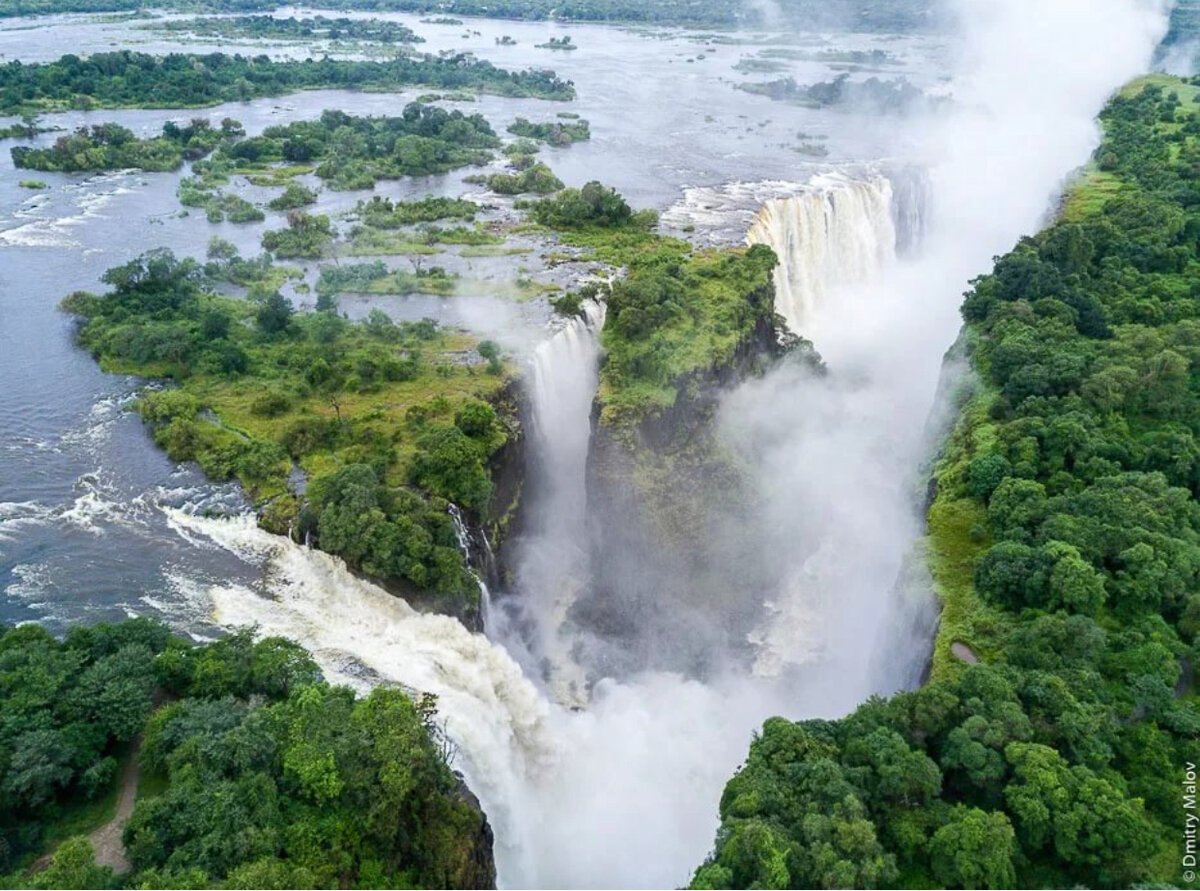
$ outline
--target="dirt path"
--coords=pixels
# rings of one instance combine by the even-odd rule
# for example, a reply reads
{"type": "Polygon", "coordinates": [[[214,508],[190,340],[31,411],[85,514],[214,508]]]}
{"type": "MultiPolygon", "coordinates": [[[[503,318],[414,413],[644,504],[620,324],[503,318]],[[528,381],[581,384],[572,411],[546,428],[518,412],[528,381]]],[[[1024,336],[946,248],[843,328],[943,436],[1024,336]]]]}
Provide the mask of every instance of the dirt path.
{"type": "Polygon", "coordinates": [[[122,838],[124,829],[134,809],[140,773],[139,759],[141,740],[140,736],[135,739],[120,778],[120,789],[116,812],[112,820],[91,833],[88,838],[94,849],[97,864],[110,867],[119,874],[128,872],[131,868],[125,854],[122,838]]]}

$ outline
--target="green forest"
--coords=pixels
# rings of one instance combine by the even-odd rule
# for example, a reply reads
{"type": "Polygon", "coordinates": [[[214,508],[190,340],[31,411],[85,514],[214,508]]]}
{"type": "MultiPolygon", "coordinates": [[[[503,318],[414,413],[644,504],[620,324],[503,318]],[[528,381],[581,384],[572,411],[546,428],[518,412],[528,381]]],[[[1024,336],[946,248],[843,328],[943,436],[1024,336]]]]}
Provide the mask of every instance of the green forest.
{"type": "Polygon", "coordinates": [[[926,547],[944,608],[930,683],[918,690],[868,702],[842,721],[768,721],[719,803],[722,822],[713,855],[694,875],[693,888],[963,887],[967,888],[1172,886],[1179,881],[1183,768],[1199,752],[1200,716],[1194,685],[1200,617],[1200,279],[1200,88],[1184,81],[1155,77],[1116,96],[1103,115],[1106,137],[1086,175],[1069,195],[1060,220],[1039,235],[1025,239],[966,294],[964,345],[978,379],[938,467],[926,547]]]}
{"type": "Polygon", "coordinates": [[[209,154],[222,143],[245,135],[239,122],[226,118],[217,129],[204,119],[195,119],[182,126],[170,121],[163,128],[161,135],[140,140],[130,130],[115,123],[109,123],[80,128],[72,134],[59,137],[50,148],[41,149],[19,146],[10,149],[14,164],[17,168],[51,172],[84,172],[139,168],[148,172],[163,172],[176,170],[187,160],[197,160],[209,154]]]}
{"type": "Polygon", "coordinates": [[[243,139],[223,147],[207,166],[194,167],[196,173],[236,166],[265,165],[284,161],[294,165],[312,165],[314,172],[334,190],[371,189],[378,180],[443,173],[461,166],[487,163],[501,143],[484,117],[413,102],[407,105],[399,117],[360,117],[333,110],[324,110],[319,119],[269,127],[259,136],[243,139]]]}
{"type": "Polygon", "coordinates": [[[55,62],[26,64],[16,60],[0,65],[0,115],[67,108],[193,108],[317,88],[392,91],[416,85],[447,89],[471,89],[507,96],[568,100],[574,97],[573,85],[546,70],[511,72],[463,55],[402,57],[374,62],[308,58],[300,61],[271,61],[267,56],[246,57],[220,53],[151,55],[125,50],[82,57],[67,54],[55,62]]]}
{"type": "Polygon", "coordinates": [[[146,26],[150,28],[200,37],[239,38],[306,41],[319,40],[339,40],[375,42],[391,44],[412,44],[424,42],[422,38],[405,25],[391,21],[336,18],[319,15],[302,18],[278,18],[266,15],[257,16],[207,17],[185,19],[174,19],[146,26]]]}
{"type": "Polygon", "coordinates": [[[150,620],[72,628],[61,641],[36,625],[0,629],[0,884],[9,888],[154,888],[491,887],[490,829],[447,762],[454,753],[435,725],[435,699],[390,687],[378,687],[365,697],[327,683],[304,649],[282,638],[255,639],[249,631],[233,633],[214,643],[194,646],[150,620]],[[123,784],[136,784],[136,803],[123,833],[131,872],[118,877],[110,866],[97,864],[87,832],[105,821],[123,784]],[[46,848],[54,852],[42,869],[27,871],[33,857],[46,848]]]}

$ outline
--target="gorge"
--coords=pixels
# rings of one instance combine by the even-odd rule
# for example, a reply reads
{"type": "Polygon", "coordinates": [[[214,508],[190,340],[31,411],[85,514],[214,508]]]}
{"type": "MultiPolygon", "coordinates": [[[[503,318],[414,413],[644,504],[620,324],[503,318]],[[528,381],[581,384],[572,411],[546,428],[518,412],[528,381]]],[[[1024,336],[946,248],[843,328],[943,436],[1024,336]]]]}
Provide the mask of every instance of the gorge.
{"type": "MultiPolygon", "coordinates": [[[[155,455],[157,477],[51,508],[41,495],[6,494],[0,532],[18,543],[26,526],[70,523],[98,500],[140,504],[99,509],[98,520],[137,531],[142,549],[170,551],[182,596],[158,612],[199,637],[248,626],[301,643],[331,681],[362,691],[393,685],[433,695],[452,761],[488,815],[500,887],[679,887],[702,865],[727,810],[722,791],[765,718],[839,719],[872,698],[916,689],[928,673],[943,586],[926,529],[931,471],[976,380],[960,342],[962,291],[1018,240],[1048,222],[1068,180],[1100,143],[1096,117],[1113,91],[1145,70],[1166,27],[1166,7],[1148,0],[968,3],[954,2],[963,31],[945,51],[952,104],[899,122],[855,121],[848,158],[814,165],[739,159],[732,140],[710,161],[677,146],[679,168],[664,186],[620,158],[607,169],[630,200],[646,197],[662,211],[662,230],[685,237],[684,248],[635,228],[620,231],[634,262],[621,272],[605,259],[609,235],[562,226],[552,247],[596,250],[590,269],[570,285],[595,284],[577,313],[525,318],[522,310],[441,300],[439,312],[519,356],[521,438],[505,461],[521,506],[509,516],[453,518],[483,591],[481,632],[449,616],[418,610],[329,554],[261,528],[234,487],[217,488],[155,455]],[[641,299],[668,307],[656,325],[633,317],[641,299]],[[664,355],[691,365],[662,385],[664,355]],[[494,556],[487,532],[504,525],[494,556]],[[686,284],[677,295],[658,275],[686,284]]],[[[621,109],[590,96],[588,40],[581,41],[578,87],[600,145],[556,150],[553,167],[573,186],[592,179],[588,152],[613,151],[621,109]]],[[[35,235],[59,247],[77,224],[67,212],[46,220],[38,202],[22,208],[0,240],[37,258],[35,235]]],[[[534,100],[481,97],[480,107],[523,113],[534,100]]],[[[719,843],[716,860],[695,877],[698,887],[721,886],[719,843]]],[[[184,231],[168,221],[157,240],[195,250],[184,231]]],[[[126,422],[107,416],[97,438],[107,457],[122,450],[103,435],[126,422]]],[[[602,82],[622,102],[662,100],[632,93],[638,87],[602,82]]],[[[141,188],[132,177],[114,173],[111,201],[141,188]]],[[[147,191],[143,215],[167,217],[168,200],[147,191]]],[[[51,284],[63,294],[88,284],[59,269],[51,284]]],[[[33,578],[52,561],[28,556],[15,563],[33,578]]],[[[743,97],[719,112],[733,133],[743,97]]],[[[35,581],[26,603],[55,602],[35,581]]],[[[114,609],[141,613],[154,603],[119,601],[114,609]]],[[[423,309],[379,301],[402,317],[423,309]]],[[[452,173],[437,188],[462,188],[452,173]]],[[[690,96],[694,122],[705,102],[690,96]]]]}

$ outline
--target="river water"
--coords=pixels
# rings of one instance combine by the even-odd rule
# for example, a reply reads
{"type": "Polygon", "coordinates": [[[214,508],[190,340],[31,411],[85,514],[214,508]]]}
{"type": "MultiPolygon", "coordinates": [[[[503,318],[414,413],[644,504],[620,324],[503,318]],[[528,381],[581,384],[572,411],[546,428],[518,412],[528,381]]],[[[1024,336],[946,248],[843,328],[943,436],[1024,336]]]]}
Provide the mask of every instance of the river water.
{"type": "MultiPolygon", "coordinates": [[[[955,42],[883,35],[724,35],[472,20],[461,26],[421,24],[416,16],[394,15],[428,40],[422,50],[469,50],[507,67],[548,66],[576,82],[579,100],[571,105],[490,97],[462,107],[485,114],[499,133],[518,115],[541,121],[567,109],[591,121],[593,140],[542,155],[570,186],[597,178],[698,236],[740,241],[763,201],[787,200],[755,234],[799,263],[816,224],[848,243],[894,239],[856,273],[827,268],[820,308],[799,300],[835,373],[828,382],[787,370],[737,392],[721,410],[731,442],[759,478],[765,554],[784,582],[760,600],[764,621],[750,642],[760,650],[752,671],[717,657],[703,680],[660,671],[601,682],[582,696],[571,663],[579,641],[564,632],[563,591],[579,558],[560,533],[583,525],[571,497],[543,498],[538,509],[563,512],[564,525],[546,520],[530,576],[535,634],[515,632],[502,613],[488,640],[443,617],[419,615],[326,557],[257,530],[236,487],[212,485],[162,456],[128,406],[145,382],[104,373],[72,343],[72,324],[55,306],[74,289],[97,289],[102,272],[155,246],[202,258],[209,238],[220,234],[253,256],[263,228],[281,225],[277,214],[260,225],[209,224],[199,215],[179,216],[176,174],[41,175],[51,188],[30,193],[4,152],[0,166],[0,622],[39,621],[58,631],[67,623],[151,614],[200,639],[245,623],[301,640],[333,678],[360,686],[395,680],[436,694],[461,768],[495,826],[501,885],[516,887],[679,887],[711,847],[721,786],[741,760],[753,729],[769,714],[837,716],[868,695],[911,683],[929,634],[895,610],[891,592],[920,527],[912,487],[929,444],[926,425],[945,351],[955,337],[960,292],[989,259],[1042,221],[1067,173],[1085,161],[1098,136],[1093,118],[1110,91],[1144,67],[1164,26],[1152,0],[1063,0],[1049,9],[1039,0],[1000,0],[955,42]],[[889,51],[913,81],[933,91],[953,77],[958,102],[952,113],[902,118],[804,109],[735,90],[733,83],[792,75],[802,84],[837,74],[827,62],[796,61],[796,54],[826,48],[889,51]],[[871,182],[877,171],[911,167],[929,171],[931,220],[920,250],[907,243],[917,228],[837,209],[873,203],[785,197],[807,182],[871,182]],[[743,75],[734,66],[757,53],[783,66],[778,72],[743,75]],[[580,48],[572,53],[535,49],[533,45],[568,33],[580,48]],[[820,161],[793,150],[801,142],[828,146],[820,161]]],[[[462,265],[482,283],[473,297],[355,299],[353,313],[378,305],[399,316],[427,316],[478,329],[529,355],[530,378],[547,415],[532,442],[544,441],[546,478],[567,478],[558,494],[580,491],[591,375],[557,365],[592,361],[594,331],[550,325],[545,303],[507,301],[505,283],[527,265],[546,276],[535,255],[462,265]]],[[[401,95],[316,91],[189,112],[109,111],[47,115],[43,122],[68,127],[111,120],[148,135],[172,117],[235,117],[251,132],[333,107],[355,113],[394,113],[423,90],[401,95]]],[[[135,21],[68,16],[0,22],[0,58],[34,61],[122,46],[155,52],[212,48],[171,40],[135,21]]],[[[459,173],[378,185],[377,192],[394,198],[471,193],[459,173]]],[[[337,216],[363,195],[323,192],[317,209],[337,216]]],[[[224,49],[296,57],[312,48],[241,43],[224,49]]],[[[238,194],[260,201],[268,192],[239,184],[238,194]]]]}
{"type": "MultiPolygon", "coordinates": [[[[277,213],[260,225],[209,224],[197,213],[181,219],[175,193],[180,174],[40,174],[14,170],[6,142],[0,150],[0,378],[5,384],[0,413],[0,621],[70,622],[148,612],[202,630],[209,614],[201,592],[213,579],[248,578],[244,566],[178,535],[165,522],[161,507],[187,505],[230,510],[245,508],[235,488],[208,486],[192,468],[174,466],[154,447],[136,417],[124,410],[141,384],[134,379],[104,374],[71,340],[72,321],[55,309],[61,297],[78,289],[99,289],[102,272],[156,246],[202,258],[210,236],[227,237],[252,257],[263,229],[281,225],[277,213]],[[33,193],[17,185],[25,177],[45,180],[51,188],[33,193]]],[[[895,133],[838,116],[786,106],[731,89],[744,78],[731,67],[759,46],[713,44],[690,32],[638,32],[615,28],[474,20],[466,26],[423,25],[416,16],[392,15],[426,38],[422,51],[469,50],[506,67],[551,66],[578,86],[579,101],[568,104],[490,97],[454,106],[483,113],[500,133],[518,115],[544,120],[567,108],[592,122],[593,140],[567,149],[546,149],[543,155],[563,180],[574,186],[596,178],[616,187],[637,206],[669,207],[688,186],[719,184],[741,178],[803,180],[814,165],[787,149],[799,131],[827,136],[832,161],[871,159],[896,152],[895,133]],[[572,53],[533,49],[532,45],[568,32],[580,48],[572,53]],[[495,38],[508,34],[518,46],[498,46],[495,38]]],[[[424,90],[396,95],[319,91],[185,112],[135,110],[72,112],[44,116],[42,124],[67,128],[113,120],[141,134],[155,133],[167,119],[236,117],[252,134],[271,124],[317,116],[328,107],[363,114],[395,113],[424,90]]],[[[143,29],[143,20],[114,21],[98,16],[58,16],[0,21],[0,60],[41,61],[122,47],[148,52],[208,51],[216,46],[169,39],[173,34],[143,29]]],[[[448,322],[494,324],[496,316],[470,304],[488,304],[486,293],[479,298],[380,298],[377,302],[397,315],[438,317],[448,322]]],[[[915,77],[928,78],[941,47],[928,41],[860,36],[837,43],[862,48],[887,47],[915,77]]],[[[468,192],[462,172],[378,185],[376,192],[395,198],[468,192]]],[[[311,48],[250,42],[219,45],[225,51],[298,58],[311,48]]],[[[323,193],[318,210],[335,214],[350,208],[364,193],[323,193]]],[[[802,81],[831,75],[823,63],[787,62],[802,81]]],[[[509,315],[535,326],[546,317],[534,307],[510,308],[509,315]]],[[[274,193],[242,184],[237,193],[259,201],[274,193]]],[[[732,35],[747,44],[768,39],[761,35],[732,35]]],[[[786,47],[788,39],[774,34],[770,48],[786,47]]],[[[51,132],[36,141],[47,145],[58,136],[51,132]]],[[[799,40],[808,49],[824,37],[799,40]]]]}

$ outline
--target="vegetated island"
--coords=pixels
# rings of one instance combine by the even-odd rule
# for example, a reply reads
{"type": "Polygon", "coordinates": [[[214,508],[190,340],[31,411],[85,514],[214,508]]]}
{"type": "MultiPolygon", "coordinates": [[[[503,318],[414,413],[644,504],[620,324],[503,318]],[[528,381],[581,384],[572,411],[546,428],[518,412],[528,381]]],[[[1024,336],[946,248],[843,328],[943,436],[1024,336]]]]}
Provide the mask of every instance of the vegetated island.
{"type": "Polygon", "coordinates": [[[385,92],[419,86],[453,90],[470,89],[499,95],[559,100],[574,99],[574,85],[545,70],[510,72],[467,55],[420,56],[368,61],[334,60],[273,61],[264,56],[252,57],[214,53],[204,55],[175,53],[159,57],[127,50],[81,57],[67,54],[55,62],[27,64],[16,61],[0,65],[0,113],[11,114],[66,108],[193,108],[311,89],[347,89],[385,92]]]}
{"type": "Polygon", "coordinates": [[[535,44],[535,48],[563,51],[570,51],[577,50],[578,46],[574,44],[570,36],[564,36],[560,38],[551,37],[545,43],[535,44]]]}
{"type": "MultiPolygon", "coordinates": [[[[494,345],[428,322],[395,324],[379,310],[361,324],[343,320],[331,294],[319,298],[317,312],[297,313],[278,289],[287,273],[269,262],[244,261],[231,246],[218,240],[206,266],[157,250],[105,273],[108,294],[71,294],[63,306],[84,320],[78,339],[110,370],[174,380],[176,387],[144,396],[138,407],[158,442],[176,460],[195,460],[212,480],[237,478],[258,506],[264,527],[309,540],[416,601],[477,622],[479,583],[463,560],[452,504],[469,514],[479,525],[500,523],[509,506],[494,494],[490,465],[517,431],[514,408],[509,401],[510,373],[494,345]],[[223,297],[214,287],[223,281],[247,287],[246,298],[223,297]],[[303,490],[293,486],[297,470],[306,478],[303,490]]],[[[318,258],[334,238],[328,218],[292,211],[287,228],[266,233],[263,245],[280,257],[318,258]]]]}
{"type": "Polygon", "coordinates": [[[333,18],[322,15],[281,18],[264,15],[202,18],[175,19],[143,25],[147,30],[161,30],[195,36],[228,39],[264,39],[293,41],[342,40],[405,45],[421,43],[425,40],[402,23],[376,19],[333,18]]]}
{"type": "Polygon", "coordinates": [[[935,101],[928,98],[924,92],[903,77],[887,80],[871,77],[863,81],[851,81],[849,73],[842,73],[831,81],[800,86],[792,76],[764,83],[754,82],[735,85],[738,90],[810,108],[838,108],[874,114],[900,114],[935,105],[935,101]]]}
{"type": "Polygon", "coordinates": [[[20,146],[10,149],[14,164],[17,168],[51,172],[88,172],[138,168],[150,172],[164,172],[176,170],[187,160],[197,160],[207,155],[223,142],[231,141],[245,135],[239,122],[226,118],[219,127],[213,127],[207,119],[195,119],[181,126],[172,121],[164,125],[161,135],[141,140],[129,129],[114,123],[108,123],[79,128],[72,134],[60,137],[52,146],[42,149],[20,146]]]}
{"type": "Polygon", "coordinates": [[[1106,135],[1091,167],[1069,192],[1058,221],[996,261],[994,271],[976,280],[962,307],[966,325],[960,346],[977,376],[935,473],[936,495],[929,514],[928,559],[943,606],[930,680],[922,689],[868,702],[843,720],[769,721],[720,801],[721,825],[714,853],[693,877],[693,888],[800,887],[1121,887],[1178,883],[1180,876],[1180,784],[1200,738],[1200,717],[1194,681],[1200,625],[1200,351],[1200,191],[1194,171],[1200,152],[1199,83],[1156,76],[1125,89],[1102,114],[1106,135]]]}

